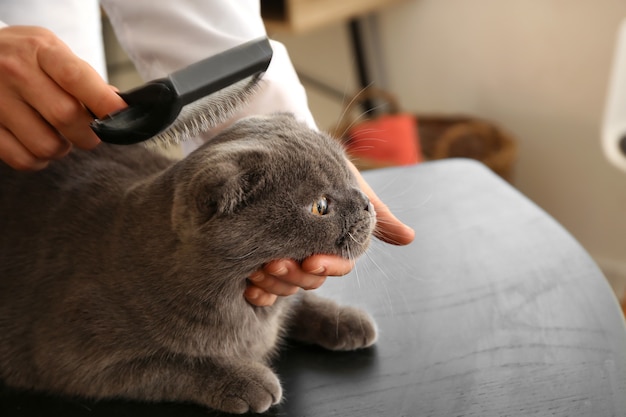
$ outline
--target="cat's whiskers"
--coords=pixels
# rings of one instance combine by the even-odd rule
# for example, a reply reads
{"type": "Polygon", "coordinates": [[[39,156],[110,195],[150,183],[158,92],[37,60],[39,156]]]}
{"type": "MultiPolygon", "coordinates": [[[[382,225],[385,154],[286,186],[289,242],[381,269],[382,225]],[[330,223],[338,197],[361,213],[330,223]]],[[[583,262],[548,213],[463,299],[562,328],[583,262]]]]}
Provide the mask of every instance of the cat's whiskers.
{"type": "Polygon", "coordinates": [[[370,253],[366,252],[365,255],[369,261],[382,275],[387,281],[391,281],[391,278],[387,273],[374,259],[371,255],[370,253]]]}
{"type": "MultiPolygon", "coordinates": [[[[341,255],[344,258],[349,260],[353,262],[355,266],[353,270],[354,270],[356,279],[357,280],[357,284],[360,289],[360,277],[358,271],[356,267],[356,261],[357,259],[352,252],[348,246],[342,248],[341,255]]],[[[349,234],[352,239],[356,241],[353,236],[349,234]]]]}
{"type": "Polygon", "coordinates": [[[353,254],[350,254],[350,258],[348,258],[354,262],[354,268],[355,276],[357,281],[357,285],[360,289],[361,287],[361,281],[358,268],[356,261],[356,258],[354,258],[353,254]]]}
{"type": "MultiPolygon", "coordinates": [[[[398,209],[418,209],[428,204],[434,195],[432,192],[426,195],[423,200],[414,206],[406,206],[406,204],[399,208],[393,207],[393,201],[396,201],[410,193],[414,193],[415,189],[414,185],[416,181],[406,182],[404,176],[397,175],[390,178],[391,179],[377,189],[377,194],[381,195],[386,190],[397,182],[402,181],[403,183],[401,187],[394,187],[394,189],[398,191],[391,195],[386,195],[383,200],[384,200],[389,208],[394,212],[398,211],[398,209]]],[[[403,200],[407,200],[405,197],[403,200]]]]}
{"type": "MultiPolygon", "coordinates": [[[[375,148],[374,142],[384,143],[387,142],[383,139],[371,136],[364,136],[366,137],[361,136],[349,138],[351,143],[349,153],[371,150],[375,148]]],[[[362,133],[366,132],[371,133],[382,132],[381,130],[375,129],[371,129],[358,133],[362,133]]]]}
{"type": "MultiPolygon", "coordinates": [[[[370,84],[362,88],[358,93],[354,95],[350,101],[345,105],[343,110],[339,116],[335,125],[336,125],[334,130],[336,131],[340,126],[346,115],[348,111],[363,92],[364,92],[370,87],[374,84],[371,81],[370,84]]],[[[345,132],[343,132],[343,134],[339,137],[342,137],[345,132]]],[[[344,98],[343,102],[344,100],[345,102],[345,96],[344,98]]]]}
{"type": "Polygon", "coordinates": [[[428,205],[434,196],[434,193],[426,194],[422,200],[413,205],[404,205],[400,207],[396,206],[394,208],[393,203],[394,199],[402,198],[406,194],[411,192],[411,187],[402,187],[406,190],[393,196],[385,197],[385,201],[389,201],[393,204],[388,204],[388,206],[392,212],[397,212],[403,210],[418,210],[428,205]]]}
{"type": "MultiPolygon", "coordinates": [[[[376,236],[384,236],[390,243],[401,244],[400,240],[393,239],[396,237],[404,238],[404,235],[399,234],[389,230],[391,228],[385,228],[385,226],[391,226],[392,230],[395,223],[384,218],[377,217],[376,222],[375,230],[374,232],[376,236]]],[[[415,211],[419,210],[428,204],[433,197],[433,193],[430,193],[418,204],[414,206],[409,206],[395,207],[391,204],[387,203],[387,207],[391,210],[392,213],[396,214],[411,211],[415,211]]],[[[405,190],[400,194],[396,195],[396,197],[400,196],[405,193],[410,192],[410,187],[401,187],[405,190]]],[[[394,201],[394,196],[384,198],[387,201],[394,201]]]]}
{"type": "MultiPolygon", "coordinates": [[[[383,238],[387,242],[396,245],[402,245],[405,240],[406,236],[403,234],[393,232],[386,230],[381,229],[377,222],[377,225],[374,231],[374,235],[379,239],[383,238]]],[[[384,224],[386,222],[382,221],[378,223],[384,224]]]]}
{"type": "Polygon", "coordinates": [[[377,106],[376,106],[369,109],[360,113],[349,125],[344,128],[339,137],[342,138],[352,129],[355,125],[363,120],[366,115],[375,111],[385,106],[386,105],[382,104],[377,106]]]}
{"type": "MultiPolygon", "coordinates": [[[[393,282],[393,277],[388,274],[375,260],[369,250],[365,254],[366,262],[363,263],[363,266],[375,269],[375,271],[371,270],[365,275],[373,278],[371,280],[376,288],[382,288],[385,294],[384,298],[386,302],[381,303],[385,306],[389,313],[393,315],[394,310],[389,291],[388,284],[393,282]],[[376,277],[381,277],[384,279],[376,279],[376,277]]],[[[375,251],[383,250],[384,246],[373,244],[370,250],[377,250],[375,251]]]]}
{"type": "Polygon", "coordinates": [[[361,244],[361,242],[360,242],[354,237],[352,233],[348,232],[347,234],[349,238],[350,237],[351,240],[358,244],[361,244]]]}
{"type": "Polygon", "coordinates": [[[377,129],[372,128],[368,129],[359,130],[359,135],[352,138],[353,141],[358,141],[362,139],[375,140],[381,142],[385,142],[385,140],[377,136],[369,137],[365,136],[366,134],[379,133],[383,132],[385,131],[381,129],[377,129]]]}
{"type": "MultiPolygon", "coordinates": [[[[368,136],[370,135],[385,132],[380,129],[368,129],[366,130],[359,131],[359,135],[350,138],[351,144],[360,144],[360,142],[365,142],[370,143],[375,142],[384,143],[388,141],[377,136],[368,136]]],[[[351,145],[351,149],[355,149],[355,147],[351,145]]],[[[374,147],[371,144],[370,147],[374,147]]]]}

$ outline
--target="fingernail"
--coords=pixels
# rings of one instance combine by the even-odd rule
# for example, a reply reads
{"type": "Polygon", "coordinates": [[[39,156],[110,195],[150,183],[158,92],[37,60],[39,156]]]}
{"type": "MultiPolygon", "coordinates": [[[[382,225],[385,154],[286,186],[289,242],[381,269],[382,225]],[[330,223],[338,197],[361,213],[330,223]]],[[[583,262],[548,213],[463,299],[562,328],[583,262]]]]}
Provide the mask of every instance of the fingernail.
{"type": "Polygon", "coordinates": [[[325,273],[326,269],[326,268],[323,264],[316,269],[309,272],[312,274],[317,275],[321,275],[325,273]]]}
{"type": "Polygon", "coordinates": [[[262,272],[258,271],[256,271],[249,276],[249,280],[253,282],[259,282],[263,280],[264,278],[264,276],[262,272]]]}
{"type": "Polygon", "coordinates": [[[276,276],[278,277],[287,275],[288,271],[288,269],[283,265],[282,265],[276,269],[277,270],[271,272],[271,275],[276,276]]]}
{"type": "Polygon", "coordinates": [[[250,301],[254,301],[258,299],[260,295],[260,292],[257,290],[252,289],[248,289],[244,294],[247,300],[248,299],[250,301]]]}

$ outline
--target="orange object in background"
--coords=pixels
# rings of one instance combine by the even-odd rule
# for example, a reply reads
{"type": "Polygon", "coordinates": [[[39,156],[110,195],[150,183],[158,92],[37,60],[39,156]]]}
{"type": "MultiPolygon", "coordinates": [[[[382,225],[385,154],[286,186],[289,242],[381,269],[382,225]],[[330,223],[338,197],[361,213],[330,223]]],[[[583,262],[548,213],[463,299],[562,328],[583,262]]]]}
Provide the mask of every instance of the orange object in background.
{"type": "Polygon", "coordinates": [[[357,94],[346,104],[340,120],[333,134],[341,140],[346,147],[347,152],[358,169],[365,169],[414,164],[423,161],[416,119],[414,115],[401,111],[396,97],[387,91],[375,88],[370,86],[357,94]],[[357,108],[368,101],[377,101],[383,103],[387,106],[378,106],[370,110],[378,110],[373,117],[369,110],[354,117],[357,108]],[[369,117],[362,120],[363,116],[369,117]],[[380,113],[383,108],[387,109],[380,113]]]}
{"type": "Polygon", "coordinates": [[[360,164],[372,167],[379,167],[415,164],[423,160],[419,144],[416,116],[404,113],[382,115],[378,118],[362,121],[348,130],[346,145],[348,154],[357,160],[360,164]]]}

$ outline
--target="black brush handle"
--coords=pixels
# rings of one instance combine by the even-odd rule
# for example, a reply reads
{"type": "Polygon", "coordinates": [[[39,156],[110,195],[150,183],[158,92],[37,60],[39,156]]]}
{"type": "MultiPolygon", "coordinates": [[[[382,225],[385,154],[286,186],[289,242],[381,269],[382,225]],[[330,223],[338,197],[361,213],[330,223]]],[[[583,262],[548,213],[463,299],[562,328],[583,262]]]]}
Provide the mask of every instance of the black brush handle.
{"type": "Polygon", "coordinates": [[[172,86],[165,79],[151,82],[140,87],[120,94],[128,106],[101,119],[96,119],[89,125],[102,141],[109,143],[120,145],[134,144],[147,140],[164,129],[176,119],[182,107],[178,105],[177,98],[172,86]]]}
{"type": "Polygon", "coordinates": [[[96,119],[89,125],[102,141],[120,145],[133,144],[150,139],[167,128],[178,116],[183,106],[227,87],[246,78],[265,71],[269,65],[272,57],[272,50],[268,38],[261,38],[249,42],[198,62],[173,73],[165,78],[152,81],[119,95],[127,102],[128,107],[112,113],[101,119],[96,119]]]}
{"type": "Polygon", "coordinates": [[[184,68],[169,75],[168,79],[175,90],[177,96],[183,106],[224,88],[252,75],[266,71],[272,56],[272,50],[268,38],[260,38],[230,49],[184,68]]]}

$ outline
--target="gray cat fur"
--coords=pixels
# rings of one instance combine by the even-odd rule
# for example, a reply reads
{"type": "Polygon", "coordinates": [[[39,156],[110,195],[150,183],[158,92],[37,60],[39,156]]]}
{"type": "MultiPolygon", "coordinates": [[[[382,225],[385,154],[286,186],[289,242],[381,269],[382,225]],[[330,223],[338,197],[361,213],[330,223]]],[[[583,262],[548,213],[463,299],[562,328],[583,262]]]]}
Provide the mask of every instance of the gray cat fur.
{"type": "Polygon", "coordinates": [[[336,350],[350,350],[370,346],[376,339],[375,325],[366,313],[305,292],[279,299],[273,306],[261,308],[248,304],[243,297],[247,276],[265,263],[276,258],[302,259],[314,253],[327,253],[356,258],[366,250],[374,224],[374,212],[345,163],[342,148],[330,138],[307,128],[288,115],[243,119],[180,162],[172,161],[141,146],[119,147],[103,144],[92,152],[76,151],[39,172],[25,174],[0,165],[0,379],[11,386],[100,399],[118,397],[141,400],[194,402],[232,413],[263,412],[282,398],[280,382],[268,364],[284,336],[336,350]],[[312,214],[309,206],[323,195],[327,196],[331,212],[323,217],[312,214]]]}

